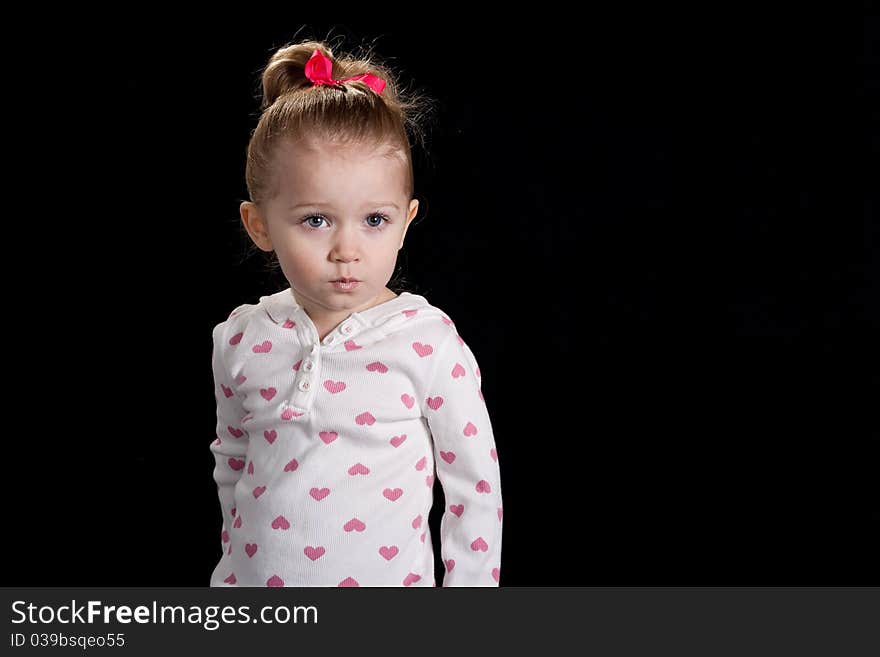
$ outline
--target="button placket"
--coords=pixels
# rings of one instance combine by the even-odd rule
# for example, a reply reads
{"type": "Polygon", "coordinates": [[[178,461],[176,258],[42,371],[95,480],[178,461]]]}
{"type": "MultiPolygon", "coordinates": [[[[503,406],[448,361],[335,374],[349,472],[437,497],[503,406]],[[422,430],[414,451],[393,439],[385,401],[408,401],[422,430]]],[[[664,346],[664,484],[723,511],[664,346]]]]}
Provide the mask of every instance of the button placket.
{"type": "Polygon", "coordinates": [[[312,390],[312,373],[318,365],[320,357],[319,345],[313,344],[308,356],[304,358],[297,374],[297,378],[293,395],[289,403],[304,408],[308,408],[313,395],[312,390]]]}

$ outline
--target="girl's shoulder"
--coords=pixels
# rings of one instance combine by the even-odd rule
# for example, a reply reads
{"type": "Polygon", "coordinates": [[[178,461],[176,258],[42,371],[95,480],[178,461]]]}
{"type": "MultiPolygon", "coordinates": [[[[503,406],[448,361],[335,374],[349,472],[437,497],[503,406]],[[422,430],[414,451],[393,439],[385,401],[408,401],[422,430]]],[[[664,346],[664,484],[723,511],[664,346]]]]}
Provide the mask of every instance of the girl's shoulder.
{"type": "Polygon", "coordinates": [[[388,333],[397,331],[428,336],[437,339],[455,331],[455,324],[445,311],[429,302],[423,295],[405,292],[396,297],[394,305],[396,311],[393,316],[387,317],[384,323],[388,333]]]}
{"type": "Polygon", "coordinates": [[[243,303],[234,307],[225,319],[216,324],[213,329],[213,338],[216,343],[221,344],[230,344],[235,345],[240,340],[241,336],[255,314],[260,305],[259,303],[243,303]]]}
{"type": "Polygon", "coordinates": [[[457,327],[450,314],[443,309],[430,303],[423,296],[411,295],[409,300],[419,302],[403,312],[403,316],[386,324],[386,336],[394,338],[409,351],[410,347],[423,357],[456,351],[463,342],[458,333],[457,327]]]}

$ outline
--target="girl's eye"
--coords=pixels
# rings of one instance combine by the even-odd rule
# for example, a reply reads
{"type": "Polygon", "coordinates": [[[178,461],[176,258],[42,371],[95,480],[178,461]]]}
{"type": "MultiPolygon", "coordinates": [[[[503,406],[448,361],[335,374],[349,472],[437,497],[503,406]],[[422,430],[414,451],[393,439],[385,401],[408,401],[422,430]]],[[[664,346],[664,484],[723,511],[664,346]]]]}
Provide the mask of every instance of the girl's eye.
{"type": "MultiPolygon", "coordinates": [[[[380,213],[375,213],[366,218],[367,223],[369,227],[381,230],[383,226],[383,224],[389,221],[385,215],[380,213]]],[[[320,222],[325,221],[324,217],[320,215],[311,215],[300,222],[306,224],[308,228],[315,229],[319,229],[321,225],[320,222]]]]}
{"type": "Polygon", "coordinates": [[[378,228],[382,226],[383,223],[388,220],[383,215],[379,214],[374,214],[367,218],[368,224],[369,225],[374,228],[378,228]],[[378,219],[377,223],[373,224],[374,223],[369,223],[371,219],[378,219]]]}

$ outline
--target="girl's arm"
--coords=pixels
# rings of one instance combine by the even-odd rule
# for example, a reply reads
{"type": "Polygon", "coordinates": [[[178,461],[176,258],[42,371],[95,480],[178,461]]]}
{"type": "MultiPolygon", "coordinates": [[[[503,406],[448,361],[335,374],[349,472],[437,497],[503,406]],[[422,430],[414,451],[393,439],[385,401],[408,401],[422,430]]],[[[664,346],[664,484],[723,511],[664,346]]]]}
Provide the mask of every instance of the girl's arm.
{"type": "Polygon", "coordinates": [[[449,335],[436,354],[437,359],[432,368],[432,377],[421,402],[433,439],[437,475],[443,487],[446,504],[441,523],[441,556],[445,566],[444,587],[483,586],[499,586],[502,533],[502,502],[498,458],[489,414],[480,389],[479,367],[473,354],[452,326],[449,335]]]}
{"type": "Polygon", "coordinates": [[[216,440],[209,446],[215,457],[215,465],[213,476],[217,486],[222,515],[221,547],[224,552],[227,548],[228,532],[235,522],[234,488],[244,471],[249,435],[242,425],[242,420],[246,414],[223,358],[224,348],[228,346],[226,335],[227,321],[217,325],[213,332],[213,349],[212,362],[217,410],[216,440]]]}

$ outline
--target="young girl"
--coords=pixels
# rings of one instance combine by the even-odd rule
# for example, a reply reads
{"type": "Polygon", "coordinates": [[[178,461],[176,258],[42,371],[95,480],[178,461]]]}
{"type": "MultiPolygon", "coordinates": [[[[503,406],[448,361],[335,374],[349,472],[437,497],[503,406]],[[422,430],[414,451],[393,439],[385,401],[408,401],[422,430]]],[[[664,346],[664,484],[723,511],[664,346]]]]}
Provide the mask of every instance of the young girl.
{"type": "Polygon", "coordinates": [[[408,127],[413,120],[389,70],[368,60],[338,57],[322,42],[305,42],[278,49],[263,72],[263,113],[249,143],[246,175],[250,200],[240,204],[241,219],[251,239],[261,250],[274,253],[290,287],[237,308],[213,330],[213,366],[217,412],[216,440],[211,444],[223,520],[221,558],[212,575],[210,586],[436,586],[429,517],[435,473],[443,487],[446,503],[440,529],[445,586],[499,586],[502,531],[502,502],[498,459],[488,412],[481,392],[479,366],[448,315],[417,294],[386,288],[409,225],[417,213],[408,127]]]}

